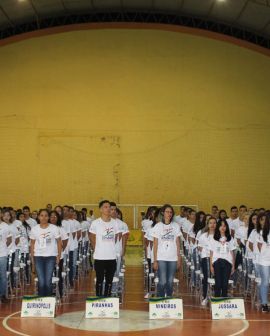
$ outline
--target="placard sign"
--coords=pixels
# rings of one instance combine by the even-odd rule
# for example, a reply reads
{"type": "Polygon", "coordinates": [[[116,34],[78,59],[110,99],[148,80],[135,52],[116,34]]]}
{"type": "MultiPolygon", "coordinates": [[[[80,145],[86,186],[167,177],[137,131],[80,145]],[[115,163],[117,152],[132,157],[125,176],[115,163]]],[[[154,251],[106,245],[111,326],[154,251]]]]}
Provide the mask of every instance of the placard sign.
{"type": "Polygon", "coordinates": [[[114,298],[88,297],[86,300],[86,310],[85,317],[88,318],[109,318],[118,319],[119,317],[119,298],[114,298]]]}
{"type": "Polygon", "coordinates": [[[183,319],[183,303],[182,299],[174,298],[152,298],[150,299],[149,300],[149,319],[183,319]]]}
{"type": "Polygon", "coordinates": [[[24,296],[22,300],[21,315],[21,317],[37,317],[52,318],[55,316],[55,312],[56,298],[54,297],[50,297],[28,296],[24,296]]]}
{"type": "Polygon", "coordinates": [[[245,310],[244,300],[241,298],[211,298],[212,319],[216,320],[225,319],[246,319],[245,310]]]}

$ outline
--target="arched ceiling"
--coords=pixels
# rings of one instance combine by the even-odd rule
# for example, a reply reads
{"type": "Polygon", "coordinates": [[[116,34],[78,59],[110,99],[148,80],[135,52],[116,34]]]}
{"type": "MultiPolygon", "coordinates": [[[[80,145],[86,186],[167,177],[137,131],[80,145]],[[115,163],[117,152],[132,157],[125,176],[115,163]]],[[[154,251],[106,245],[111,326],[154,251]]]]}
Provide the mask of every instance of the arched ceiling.
{"type": "Polygon", "coordinates": [[[229,35],[260,45],[266,48],[270,48],[270,0],[0,0],[0,39],[25,32],[50,27],[74,23],[91,22],[151,22],[181,25],[199,28],[217,32],[222,34],[229,35]]]}

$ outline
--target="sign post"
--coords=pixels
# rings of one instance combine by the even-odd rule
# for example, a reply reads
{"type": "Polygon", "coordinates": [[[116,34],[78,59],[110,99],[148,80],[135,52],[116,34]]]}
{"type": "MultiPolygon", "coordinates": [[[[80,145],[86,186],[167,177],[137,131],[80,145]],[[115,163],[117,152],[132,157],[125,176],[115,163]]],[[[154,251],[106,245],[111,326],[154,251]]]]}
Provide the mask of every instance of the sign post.
{"type": "Polygon", "coordinates": [[[213,320],[228,319],[246,319],[244,300],[241,298],[211,298],[211,304],[212,318],[213,320]]]}
{"type": "Polygon", "coordinates": [[[183,319],[183,303],[182,299],[174,298],[152,298],[150,299],[149,300],[149,319],[183,319]]]}
{"type": "Polygon", "coordinates": [[[119,317],[119,298],[112,298],[92,297],[88,297],[86,300],[86,309],[85,318],[103,318],[118,319],[119,317]]]}

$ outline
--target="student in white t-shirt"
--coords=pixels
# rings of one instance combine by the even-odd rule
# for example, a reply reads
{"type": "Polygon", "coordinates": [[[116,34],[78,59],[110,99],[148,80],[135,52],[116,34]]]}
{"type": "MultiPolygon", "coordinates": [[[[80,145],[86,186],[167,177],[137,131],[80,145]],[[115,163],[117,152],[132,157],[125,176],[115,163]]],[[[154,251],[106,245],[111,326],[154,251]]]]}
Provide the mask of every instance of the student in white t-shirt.
{"type": "Polygon", "coordinates": [[[150,227],[151,229],[151,227],[153,223],[153,217],[156,210],[156,207],[154,206],[149,206],[147,210],[144,218],[141,223],[142,231],[142,235],[143,247],[145,255],[146,258],[147,252],[147,239],[145,238],[145,234],[150,227]]]}
{"type": "Polygon", "coordinates": [[[173,281],[176,271],[180,266],[180,238],[181,232],[178,224],[173,222],[174,212],[173,207],[167,204],[162,207],[161,212],[161,221],[156,224],[151,233],[154,239],[153,246],[154,258],[153,269],[158,272],[158,278],[159,280],[157,288],[157,296],[160,297],[171,297],[173,293],[173,281]]]}
{"type": "Polygon", "coordinates": [[[259,261],[258,259],[260,278],[261,278],[260,291],[261,302],[262,308],[262,312],[269,312],[268,303],[269,284],[270,278],[270,215],[269,212],[266,216],[264,227],[261,231],[257,241],[259,250],[259,261]]]}
{"type": "Polygon", "coordinates": [[[71,207],[71,212],[73,209],[73,214],[72,218],[74,226],[75,226],[76,234],[74,240],[74,247],[73,260],[73,264],[75,279],[77,279],[78,274],[77,269],[78,271],[77,263],[79,255],[79,246],[81,239],[82,232],[81,219],[80,212],[71,207]]]}
{"type": "Polygon", "coordinates": [[[23,207],[23,212],[25,216],[25,220],[31,227],[31,228],[35,226],[36,224],[37,226],[37,221],[34,219],[30,217],[30,207],[26,205],[26,206],[23,207]]]}
{"type": "Polygon", "coordinates": [[[6,295],[7,287],[7,279],[6,275],[7,267],[8,245],[10,245],[11,241],[11,235],[10,231],[9,226],[7,223],[0,221],[0,303],[6,303],[7,301],[6,295]]]}
{"type": "Polygon", "coordinates": [[[213,238],[215,230],[217,225],[217,221],[216,218],[211,216],[207,220],[205,229],[202,232],[198,240],[198,249],[200,253],[200,259],[202,272],[204,277],[203,278],[203,291],[202,300],[201,304],[205,306],[207,303],[208,280],[210,276],[210,242],[213,238]]]}
{"type": "Polygon", "coordinates": [[[104,200],[99,203],[99,208],[101,213],[101,217],[93,221],[89,230],[90,236],[91,245],[94,251],[94,257],[95,261],[94,265],[96,273],[96,296],[101,297],[99,296],[111,297],[112,282],[116,269],[116,242],[120,231],[117,221],[111,218],[111,210],[110,201],[104,200]],[[105,278],[105,289],[103,293],[103,286],[104,276],[105,278]]]}
{"type": "Polygon", "coordinates": [[[58,268],[59,286],[59,292],[61,299],[63,295],[63,280],[62,276],[64,259],[65,251],[67,246],[68,240],[68,236],[65,230],[62,226],[61,219],[60,215],[54,210],[50,212],[50,218],[49,222],[57,227],[58,227],[60,235],[61,243],[62,247],[60,260],[58,265],[59,269],[58,268]]]}
{"type": "Polygon", "coordinates": [[[187,219],[187,207],[185,206],[182,206],[180,207],[180,211],[179,215],[174,216],[174,223],[175,221],[178,225],[179,223],[179,228],[182,229],[184,223],[187,219]]]}
{"type": "Polygon", "coordinates": [[[25,267],[27,283],[30,284],[30,274],[29,269],[30,265],[29,265],[28,261],[30,261],[29,247],[30,243],[30,234],[31,228],[29,224],[25,221],[25,217],[23,213],[18,211],[17,215],[17,219],[20,224],[17,226],[19,233],[20,237],[19,248],[20,246],[21,258],[21,262],[25,263],[25,267]]]}
{"type": "Polygon", "coordinates": [[[183,222],[182,230],[184,242],[184,247],[183,245],[184,252],[186,257],[188,257],[189,247],[190,249],[189,239],[188,235],[191,231],[195,223],[196,219],[196,211],[190,208],[189,207],[188,212],[187,220],[183,222]]]}
{"type": "Polygon", "coordinates": [[[265,213],[261,213],[257,215],[257,219],[255,227],[250,234],[248,240],[248,245],[253,254],[253,261],[254,269],[256,277],[259,277],[259,263],[258,265],[259,260],[259,256],[260,252],[259,251],[257,242],[260,235],[260,233],[264,226],[266,218],[265,213]]]}
{"type": "Polygon", "coordinates": [[[234,237],[235,232],[237,229],[239,225],[238,208],[236,206],[232,206],[231,209],[230,217],[228,219],[227,217],[227,222],[229,226],[229,227],[232,237],[234,237]]]}
{"type": "Polygon", "coordinates": [[[30,248],[33,266],[35,266],[38,279],[38,296],[52,296],[52,281],[53,273],[56,263],[59,264],[61,257],[62,245],[61,241],[59,228],[49,223],[49,213],[47,209],[41,209],[38,214],[38,219],[40,224],[34,226],[31,230],[30,237],[31,241],[30,248]]]}
{"type": "Polygon", "coordinates": [[[19,243],[20,237],[19,232],[17,228],[17,223],[13,221],[12,220],[12,215],[10,210],[8,209],[4,209],[6,210],[3,210],[2,218],[3,222],[4,222],[9,225],[9,230],[12,238],[11,241],[10,245],[8,247],[8,252],[9,258],[11,258],[10,268],[10,272],[11,284],[14,289],[15,281],[14,270],[14,266],[16,254],[16,250],[19,243]]]}
{"type": "MultiPolygon", "coordinates": [[[[252,233],[255,228],[256,228],[257,224],[257,214],[255,213],[251,213],[253,214],[250,214],[248,226],[247,236],[246,247],[246,255],[247,275],[252,274],[253,270],[256,273],[254,265],[254,260],[253,245],[251,250],[250,246],[252,238],[252,233]]],[[[255,243],[256,243],[257,239],[255,239],[255,243]]],[[[257,244],[254,245],[258,246],[257,245],[257,244]]]]}
{"type": "Polygon", "coordinates": [[[231,275],[234,271],[234,264],[235,264],[233,251],[235,250],[235,246],[234,241],[230,233],[229,226],[226,220],[222,220],[217,223],[215,231],[214,236],[209,245],[210,249],[210,268],[211,272],[215,277],[215,297],[227,297],[228,293],[228,285],[229,279],[231,275]]]}
{"type": "Polygon", "coordinates": [[[116,255],[117,259],[116,260],[117,264],[116,271],[116,276],[118,276],[120,272],[121,268],[121,266],[123,263],[123,251],[125,251],[126,238],[125,237],[129,232],[127,224],[118,218],[117,213],[117,207],[115,202],[110,202],[111,208],[111,215],[112,219],[116,220],[119,226],[120,231],[117,238],[116,245],[116,255]],[[123,247],[124,244],[124,249],[123,247]]]}

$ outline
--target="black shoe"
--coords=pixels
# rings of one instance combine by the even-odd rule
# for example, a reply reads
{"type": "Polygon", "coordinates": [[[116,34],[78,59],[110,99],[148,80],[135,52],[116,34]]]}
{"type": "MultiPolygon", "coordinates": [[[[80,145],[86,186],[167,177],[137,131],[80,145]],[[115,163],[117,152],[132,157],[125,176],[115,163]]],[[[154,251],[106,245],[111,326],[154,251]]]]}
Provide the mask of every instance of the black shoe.
{"type": "Polygon", "coordinates": [[[262,305],[262,313],[268,313],[269,311],[268,305],[262,305]]]}

